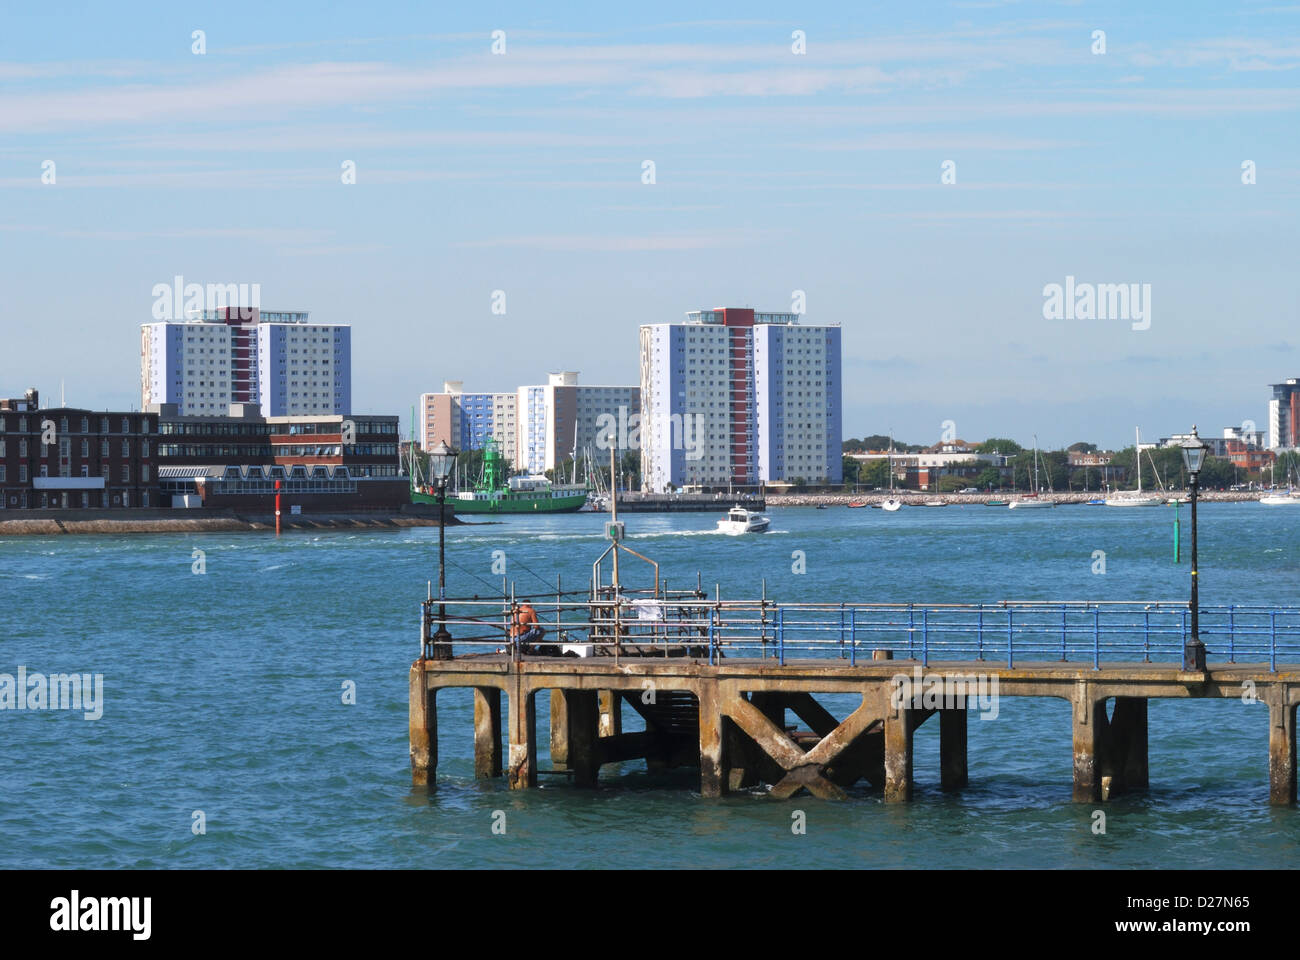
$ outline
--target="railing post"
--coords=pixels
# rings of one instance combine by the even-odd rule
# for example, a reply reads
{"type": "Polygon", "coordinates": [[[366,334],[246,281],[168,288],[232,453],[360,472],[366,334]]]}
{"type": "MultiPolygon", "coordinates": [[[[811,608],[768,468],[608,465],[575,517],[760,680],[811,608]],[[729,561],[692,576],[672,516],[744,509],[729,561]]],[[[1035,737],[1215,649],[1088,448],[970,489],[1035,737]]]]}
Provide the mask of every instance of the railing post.
{"type": "Polygon", "coordinates": [[[708,637],[709,659],[710,666],[715,665],[715,611],[713,607],[709,607],[708,637]]]}
{"type": "Polygon", "coordinates": [[[914,640],[914,632],[915,628],[914,619],[914,604],[909,603],[908,607],[909,617],[909,627],[908,631],[909,645],[909,659],[915,659],[914,640]]]}
{"type": "Polygon", "coordinates": [[[928,667],[928,608],[923,608],[923,631],[922,660],[923,666],[928,667]]]}
{"type": "Polygon", "coordinates": [[[1061,659],[1063,662],[1068,660],[1067,637],[1066,607],[1062,603],[1061,610],[1061,625],[1062,629],[1061,638],[1061,659]]]}
{"type": "Polygon", "coordinates": [[[978,606],[977,650],[978,652],[977,659],[983,661],[983,605],[981,602],[978,606]]]}
{"type": "Polygon", "coordinates": [[[1010,669],[1014,666],[1013,649],[1013,609],[1008,606],[1007,640],[1008,644],[1007,659],[1008,668],[1010,669]]]}
{"type": "Polygon", "coordinates": [[[1100,608],[1095,606],[1094,611],[1094,669],[1100,669],[1100,608]]]}
{"type": "Polygon", "coordinates": [[[850,662],[851,666],[856,666],[856,607],[849,608],[850,624],[850,662]]]}
{"type": "Polygon", "coordinates": [[[845,658],[843,649],[845,634],[845,603],[841,601],[840,606],[839,645],[839,655],[841,659],[845,658]]]}
{"type": "Polygon", "coordinates": [[[1150,611],[1149,606],[1144,609],[1144,662],[1150,663],[1150,625],[1149,621],[1150,611]]]}
{"type": "Polygon", "coordinates": [[[1270,620],[1271,624],[1270,633],[1270,672],[1277,672],[1276,627],[1276,618],[1277,612],[1274,610],[1270,612],[1270,620]]]}
{"type": "Polygon", "coordinates": [[[1229,604],[1229,663],[1235,663],[1235,605],[1229,604]]]}
{"type": "Polygon", "coordinates": [[[783,622],[783,607],[778,606],[777,611],[777,633],[778,655],[779,665],[784,666],[784,645],[783,622]]]}

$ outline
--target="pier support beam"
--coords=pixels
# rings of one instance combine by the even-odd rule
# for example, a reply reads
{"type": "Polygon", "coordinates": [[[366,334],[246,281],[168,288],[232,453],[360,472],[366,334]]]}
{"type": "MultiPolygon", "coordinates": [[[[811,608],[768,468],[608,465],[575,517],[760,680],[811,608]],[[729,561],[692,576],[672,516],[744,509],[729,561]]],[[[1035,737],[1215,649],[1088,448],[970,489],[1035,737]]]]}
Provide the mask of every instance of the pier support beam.
{"type": "Polygon", "coordinates": [[[945,790],[960,789],[968,784],[967,748],[968,744],[967,701],[963,697],[959,705],[951,709],[943,709],[939,711],[941,788],[945,790]]]}
{"type": "Polygon", "coordinates": [[[1274,805],[1291,805],[1297,801],[1297,765],[1296,726],[1297,706],[1289,702],[1288,691],[1284,685],[1274,685],[1269,701],[1270,726],[1269,743],[1270,803],[1274,805]]]}
{"type": "Polygon", "coordinates": [[[481,779],[500,777],[502,773],[501,704],[501,690],[493,687],[475,687],[474,692],[474,728],[475,776],[481,779]]]}
{"type": "Polygon", "coordinates": [[[1098,703],[1095,699],[1091,684],[1085,681],[1078,684],[1072,702],[1073,786],[1073,802],[1089,803],[1101,801],[1101,783],[1098,754],[1101,748],[1100,726],[1097,718],[1098,703]]]}
{"type": "Polygon", "coordinates": [[[409,677],[409,745],[413,786],[428,786],[436,778],[437,748],[436,691],[428,689],[424,659],[413,663],[409,677]]]}
{"type": "Polygon", "coordinates": [[[1107,719],[1104,712],[1105,701],[1096,704],[1100,749],[1098,760],[1102,787],[1100,799],[1105,800],[1120,793],[1146,790],[1149,785],[1148,742],[1148,700],[1140,697],[1116,697],[1111,717],[1107,719]]]}
{"type": "Polygon", "coordinates": [[[598,692],[599,712],[599,737],[606,737],[620,736],[622,732],[622,702],[620,694],[610,690],[602,690],[598,692]]]}
{"type": "Polygon", "coordinates": [[[508,700],[509,721],[508,726],[509,752],[508,765],[508,784],[511,789],[523,789],[536,786],[537,776],[535,722],[535,693],[524,684],[521,677],[517,675],[511,678],[508,700]]]}
{"type": "Polygon", "coordinates": [[[581,786],[595,786],[600,761],[597,752],[599,721],[598,695],[596,691],[552,689],[550,693],[551,723],[551,758],[553,768],[573,771],[575,784],[581,786]]]}
{"type": "MultiPolygon", "coordinates": [[[[884,761],[885,775],[884,798],[886,802],[903,802],[911,800],[913,789],[913,742],[915,725],[912,708],[887,701],[885,708],[884,739],[884,761]]],[[[884,696],[889,697],[889,691],[884,691],[884,696]]]]}
{"type": "Polygon", "coordinates": [[[728,787],[724,766],[725,754],[724,750],[723,721],[720,692],[716,682],[701,682],[697,689],[699,708],[699,738],[701,793],[703,797],[720,797],[728,787]]]}
{"type": "Polygon", "coordinates": [[[570,737],[569,736],[569,702],[565,691],[561,689],[549,689],[550,762],[551,768],[558,771],[568,770],[570,737]]]}

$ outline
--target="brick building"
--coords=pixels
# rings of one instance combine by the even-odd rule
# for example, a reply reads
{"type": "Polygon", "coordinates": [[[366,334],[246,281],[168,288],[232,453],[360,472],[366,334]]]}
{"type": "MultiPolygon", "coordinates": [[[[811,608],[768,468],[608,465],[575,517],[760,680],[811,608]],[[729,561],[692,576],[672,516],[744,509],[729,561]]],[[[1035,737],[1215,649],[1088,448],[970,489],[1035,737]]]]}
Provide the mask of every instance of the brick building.
{"type": "Polygon", "coordinates": [[[152,413],[101,411],[64,407],[41,409],[38,391],[31,389],[21,399],[0,399],[0,509],[57,509],[158,507],[161,499],[157,467],[158,417],[152,413]]]}

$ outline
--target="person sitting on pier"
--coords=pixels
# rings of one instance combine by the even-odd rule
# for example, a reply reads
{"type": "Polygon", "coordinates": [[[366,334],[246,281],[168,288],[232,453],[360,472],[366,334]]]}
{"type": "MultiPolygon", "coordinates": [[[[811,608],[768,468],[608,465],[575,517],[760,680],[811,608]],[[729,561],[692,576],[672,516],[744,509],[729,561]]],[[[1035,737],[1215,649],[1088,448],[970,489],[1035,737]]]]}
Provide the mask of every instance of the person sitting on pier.
{"type": "Polygon", "coordinates": [[[540,625],[535,608],[526,602],[515,607],[512,613],[510,631],[510,637],[520,645],[520,653],[527,653],[529,644],[537,643],[544,635],[544,628],[540,625]]]}

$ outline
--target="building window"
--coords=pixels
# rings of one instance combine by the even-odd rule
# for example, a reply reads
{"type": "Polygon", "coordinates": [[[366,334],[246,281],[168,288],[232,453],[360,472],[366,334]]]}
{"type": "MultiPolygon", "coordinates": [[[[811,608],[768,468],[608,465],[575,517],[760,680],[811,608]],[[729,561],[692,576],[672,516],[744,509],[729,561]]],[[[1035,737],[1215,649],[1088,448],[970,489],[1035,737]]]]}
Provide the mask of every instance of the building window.
{"type": "Polygon", "coordinates": [[[129,418],[123,416],[122,423],[121,432],[125,434],[125,433],[129,433],[129,418]]]}
{"type": "Polygon", "coordinates": [[[143,440],[141,447],[141,457],[149,457],[149,444],[148,440],[143,440]]]}
{"type": "Polygon", "coordinates": [[[149,465],[142,465],[141,470],[141,483],[149,481],[149,465]]]}
{"type": "Polygon", "coordinates": [[[109,444],[109,440],[105,439],[101,441],[101,457],[106,458],[110,455],[109,444]]]}
{"type": "Polygon", "coordinates": [[[124,439],[121,444],[121,457],[129,457],[130,455],[129,441],[124,439]]]}
{"type": "Polygon", "coordinates": [[[109,433],[109,419],[106,417],[101,417],[100,424],[100,433],[109,433]]]}
{"type": "Polygon", "coordinates": [[[83,416],[81,419],[81,423],[80,432],[85,433],[89,431],[89,422],[88,418],[83,416]]]}
{"type": "Polygon", "coordinates": [[[123,483],[130,483],[130,465],[123,465],[121,471],[121,479],[123,483]]]}
{"type": "Polygon", "coordinates": [[[4,482],[6,479],[6,468],[4,464],[0,464],[0,482],[4,482]]]}
{"type": "Polygon", "coordinates": [[[87,439],[83,438],[80,445],[80,455],[83,459],[89,456],[89,442],[87,439]]]}

